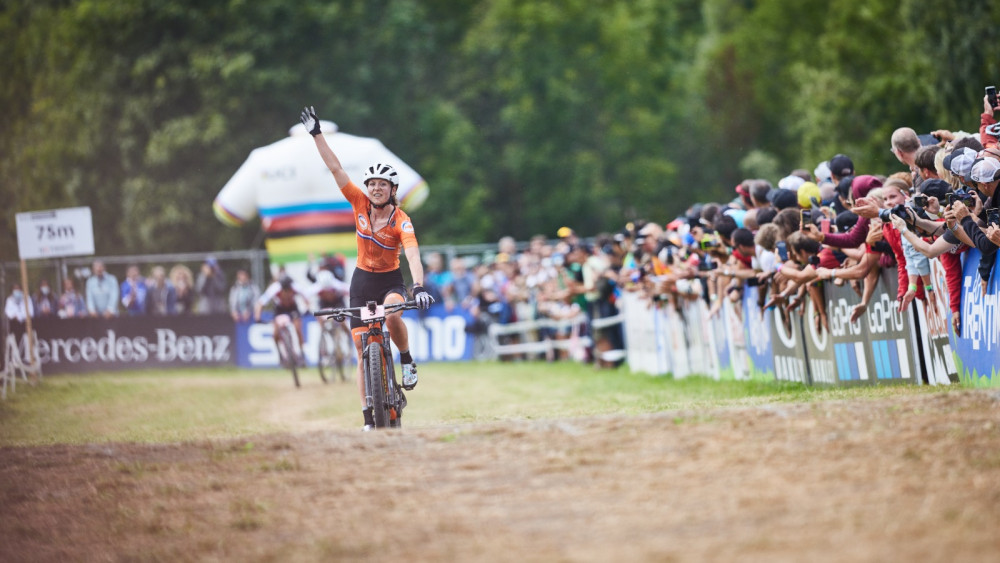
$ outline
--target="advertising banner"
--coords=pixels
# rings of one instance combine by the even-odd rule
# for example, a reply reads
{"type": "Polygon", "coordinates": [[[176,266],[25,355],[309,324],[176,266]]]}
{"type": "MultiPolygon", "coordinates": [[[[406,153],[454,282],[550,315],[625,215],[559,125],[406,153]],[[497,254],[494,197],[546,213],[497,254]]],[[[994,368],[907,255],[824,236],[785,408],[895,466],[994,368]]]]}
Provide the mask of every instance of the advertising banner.
{"type": "MultiPolygon", "coordinates": [[[[448,312],[443,305],[435,304],[427,311],[407,311],[402,315],[407,328],[411,354],[416,362],[465,361],[472,360],[473,336],[466,331],[466,327],[471,321],[471,313],[458,307],[448,312]]],[[[235,324],[235,364],[241,367],[268,368],[279,367],[278,354],[273,338],[273,325],[265,315],[264,322],[235,324]]],[[[318,358],[318,346],[322,326],[310,315],[305,315],[302,322],[303,334],[305,339],[304,352],[308,366],[316,366],[318,358]]],[[[398,350],[394,349],[398,358],[398,350]]]]}
{"type": "Polygon", "coordinates": [[[927,294],[930,299],[915,302],[918,322],[916,331],[919,337],[923,363],[923,372],[930,385],[945,385],[958,382],[958,374],[955,365],[950,336],[950,323],[949,294],[946,281],[945,270],[940,261],[931,259],[931,284],[936,290],[927,294]]]}
{"type": "MultiPolygon", "coordinates": [[[[43,373],[48,374],[155,368],[232,365],[234,352],[233,337],[233,322],[228,315],[208,315],[204,316],[142,317],[124,317],[109,319],[74,318],[64,319],[36,319],[34,325],[43,373]]],[[[26,359],[27,338],[22,336],[19,350],[26,359]]]]}
{"type": "Polygon", "coordinates": [[[885,381],[895,380],[921,384],[918,361],[917,347],[909,311],[900,312],[898,308],[897,294],[898,282],[896,271],[883,269],[874,295],[866,311],[864,320],[867,320],[869,367],[874,379],[885,381]]]}
{"type": "Polygon", "coordinates": [[[637,292],[624,292],[618,300],[619,306],[625,317],[624,326],[625,339],[628,365],[631,371],[656,375],[663,375],[669,372],[671,367],[665,350],[658,335],[662,332],[658,325],[663,320],[654,307],[637,292]]]}
{"type": "Polygon", "coordinates": [[[773,309],[762,309],[758,303],[758,287],[744,286],[743,297],[743,328],[749,361],[749,373],[753,379],[773,380],[775,376],[774,360],[772,346],[772,329],[773,309]]]}
{"type": "MultiPolygon", "coordinates": [[[[825,384],[836,385],[838,381],[836,370],[836,359],[830,327],[829,317],[824,320],[819,314],[815,300],[811,298],[805,303],[805,313],[802,323],[802,334],[805,347],[805,356],[807,360],[809,377],[812,384],[825,384]]],[[[824,289],[833,284],[824,283],[824,289]]]]}
{"type": "Polygon", "coordinates": [[[773,355],[774,372],[776,380],[805,383],[810,382],[805,355],[805,347],[803,342],[801,325],[803,305],[798,307],[789,312],[780,307],[776,307],[770,311],[771,346],[773,355]]]}
{"type": "MultiPolygon", "coordinates": [[[[750,366],[743,324],[743,310],[742,303],[737,304],[729,300],[724,300],[722,309],[724,325],[723,334],[717,342],[721,348],[728,348],[728,356],[732,370],[732,377],[738,380],[746,380],[750,378],[750,366]]],[[[721,372],[723,379],[727,378],[727,371],[723,368],[721,372]]]]}
{"type": "Polygon", "coordinates": [[[1000,382],[996,366],[1000,365],[1000,301],[1000,278],[996,264],[985,288],[978,270],[981,256],[978,250],[971,249],[965,253],[966,257],[963,266],[964,273],[961,309],[961,332],[957,337],[955,343],[955,351],[961,360],[958,370],[963,383],[979,386],[999,386],[1000,382]]]}

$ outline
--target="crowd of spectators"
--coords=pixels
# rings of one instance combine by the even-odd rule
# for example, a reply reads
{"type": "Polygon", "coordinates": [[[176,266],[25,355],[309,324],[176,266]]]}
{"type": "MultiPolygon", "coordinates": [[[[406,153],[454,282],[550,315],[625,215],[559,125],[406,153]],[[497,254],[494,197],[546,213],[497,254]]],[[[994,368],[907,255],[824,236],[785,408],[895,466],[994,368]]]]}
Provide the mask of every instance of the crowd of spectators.
{"type": "MultiPolygon", "coordinates": [[[[617,301],[623,291],[638,291],[651,301],[676,303],[684,299],[705,299],[711,314],[717,314],[727,298],[739,309],[745,286],[758,286],[759,308],[775,308],[785,317],[811,299],[815,302],[817,330],[828,330],[821,284],[849,285],[861,297],[851,316],[856,321],[868,307],[883,268],[898,278],[897,308],[903,312],[915,299],[928,302],[928,315],[935,316],[938,308],[928,259],[938,258],[945,272],[954,329],[961,328],[962,253],[973,246],[982,253],[979,272],[984,293],[1000,244],[1000,196],[995,195],[1000,179],[1000,126],[993,114],[1000,109],[985,98],[978,134],[938,130],[922,135],[908,127],[899,127],[887,141],[902,170],[856,170],[852,157],[839,153],[809,169],[794,169],[775,183],[766,179],[746,179],[736,186],[732,201],[695,203],[681,216],[664,223],[641,221],[630,222],[618,233],[603,233],[583,241],[568,226],[558,230],[558,242],[552,245],[542,236],[535,236],[521,252],[511,238],[500,239],[495,257],[477,263],[470,276],[464,258],[454,258],[445,271],[441,255],[426,255],[428,289],[449,307],[461,305],[472,309],[476,319],[469,330],[482,333],[490,323],[573,318],[582,313],[588,321],[617,314],[617,301]]],[[[613,329],[594,338],[617,348],[621,343],[621,331],[613,329]]]]}
{"type": "Polygon", "coordinates": [[[649,222],[635,230],[631,256],[627,257],[617,275],[618,287],[627,288],[629,283],[652,299],[674,300],[695,295],[706,300],[714,314],[726,298],[738,305],[745,284],[759,286],[760,308],[775,308],[785,316],[811,299],[815,301],[817,330],[828,328],[821,284],[849,284],[861,298],[852,312],[852,322],[866,311],[883,268],[898,279],[897,307],[903,312],[915,299],[928,302],[928,315],[936,315],[937,305],[928,259],[939,258],[945,274],[954,329],[961,328],[962,253],[973,246],[981,252],[979,278],[985,293],[1000,241],[1000,198],[995,193],[1000,180],[1000,128],[993,116],[998,109],[985,100],[978,135],[941,130],[922,135],[907,127],[899,127],[889,139],[890,148],[904,171],[858,171],[851,157],[838,153],[812,170],[794,170],[774,184],[766,179],[746,179],[737,186],[732,201],[693,204],[684,215],[664,225],[649,222]]]}
{"type": "MultiPolygon", "coordinates": [[[[249,277],[244,269],[237,272],[235,284],[231,287],[227,284],[227,277],[215,258],[207,257],[196,278],[189,267],[179,264],[171,268],[168,275],[166,268],[157,264],[151,268],[148,276],[144,277],[138,265],[129,265],[122,281],[107,271],[103,262],[99,260],[93,262],[88,273],[79,285],[76,279],[69,277],[63,280],[61,293],[51,287],[48,279],[40,279],[36,293],[27,296],[18,283],[14,284],[5,304],[5,316],[13,323],[23,323],[27,318],[24,299],[28,302],[28,311],[32,318],[112,318],[122,316],[169,316],[173,315],[231,313],[235,319],[245,312],[244,298],[239,298],[247,289],[249,277]]],[[[249,284],[252,297],[260,292],[255,286],[249,284]]]]}

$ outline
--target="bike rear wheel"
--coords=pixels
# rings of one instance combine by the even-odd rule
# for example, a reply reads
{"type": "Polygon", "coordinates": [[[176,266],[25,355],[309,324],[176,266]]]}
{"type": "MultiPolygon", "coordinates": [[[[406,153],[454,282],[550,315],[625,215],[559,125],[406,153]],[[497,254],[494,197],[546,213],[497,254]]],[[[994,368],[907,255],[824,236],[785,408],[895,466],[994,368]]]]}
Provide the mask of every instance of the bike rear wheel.
{"type": "Polygon", "coordinates": [[[377,342],[371,342],[366,349],[368,364],[366,376],[368,383],[368,390],[372,398],[372,413],[376,428],[385,428],[390,425],[389,406],[386,402],[385,365],[382,353],[382,346],[377,342]]]}
{"type": "Polygon", "coordinates": [[[279,356],[283,365],[291,371],[293,378],[296,387],[300,387],[300,383],[297,371],[297,359],[294,344],[292,338],[291,330],[287,326],[280,329],[279,338],[277,343],[279,356]]]}

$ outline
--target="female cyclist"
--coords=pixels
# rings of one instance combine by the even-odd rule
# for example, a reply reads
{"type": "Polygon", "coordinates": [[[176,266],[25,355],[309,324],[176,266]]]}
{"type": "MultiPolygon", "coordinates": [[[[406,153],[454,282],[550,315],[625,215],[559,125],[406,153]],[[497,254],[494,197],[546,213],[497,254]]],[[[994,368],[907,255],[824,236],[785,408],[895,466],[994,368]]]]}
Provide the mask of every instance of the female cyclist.
{"type": "MultiPolygon", "coordinates": [[[[364,307],[369,300],[387,304],[404,302],[407,292],[400,269],[399,253],[402,248],[407,258],[413,283],[412,292],[413,298],[422,309],[427,309],[435,301],[423,287],[424,275],[413,224],[407,214],[399,208],[396,193],[399,183],[397,173],[393,167],[384,163],[376,163],[365,171],[363,181],[367,189],[367,194],[353,183],[321,132],[320,122],[312,106],[303,109],[300,117],[303,124],[313,137],[320,154],[344,196],[351,205],[355,216],[358,258],[351,282],[349,299],[351,307],[364,307]]],[[[418,382],[416,367],[409,351],[407,330],[399,311],[386,319],[392,340],[400,352],[400,361],[402,368],[402,388],[412,390],[418,382]]],[[[372,412],[365,404],[362,365],[361,334],[366,326],[359,320],[351,319],[351,325],[358,358],[358,384],[366,429],[375,427],[372,412]]]]}

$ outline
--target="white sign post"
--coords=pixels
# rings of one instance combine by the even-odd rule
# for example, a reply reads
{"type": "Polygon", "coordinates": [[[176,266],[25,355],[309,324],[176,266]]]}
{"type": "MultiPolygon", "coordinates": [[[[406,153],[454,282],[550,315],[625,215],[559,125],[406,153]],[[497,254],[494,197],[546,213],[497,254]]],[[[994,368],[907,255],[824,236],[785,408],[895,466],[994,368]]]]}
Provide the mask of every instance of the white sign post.
{"type": "Polygon", "coordinates": [[[95,251],[91,211],[88,206],[53,210],[16,213],[16,219],[19,254],[22,260],[85,255],[92,255],[95,251]]]}
{"type": "MultiPolygon", "coordinates": [[[[21,273],[21,285],[25,296],[26,332],[28,339],[28,371],[34,376],[41,376],[41,365],[35,349],[34,339],[31,322],[31,312],[28,305],[29,295],[25,261],[29,259],[57,258],[62,257],[94,254],[94,241],[91,210],[88,206],[62,209],[16,213],[17,234],[21,273]]],[[[23,363],[19,357],[12,364],[9,345],[3,376],[5,396],[7,379],[14,376],[13,366],[19,366],[23,373],[23,363]]],[[[15,347],[14,353],[21,354],[15,347]]]]}

